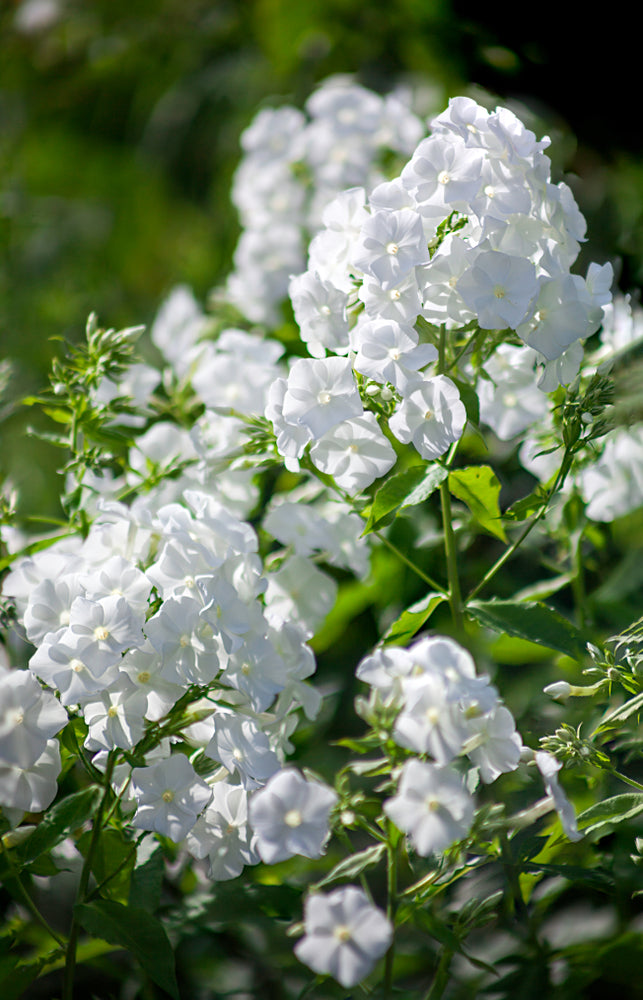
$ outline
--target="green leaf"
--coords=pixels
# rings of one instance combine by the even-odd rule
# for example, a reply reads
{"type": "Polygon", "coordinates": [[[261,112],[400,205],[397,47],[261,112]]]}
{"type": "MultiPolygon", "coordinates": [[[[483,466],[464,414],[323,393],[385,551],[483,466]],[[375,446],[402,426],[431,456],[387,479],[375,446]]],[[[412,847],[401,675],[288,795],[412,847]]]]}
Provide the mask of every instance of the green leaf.
{"type": "Polygon", "coordinates": [[[607,834],[614,826],[627,821],[643,812],[643,793],[634,792],[618,795],[598,803],[579,814],[577,818],[579,829],[586,835],[599,832],[603,835],[607,834]]]}
{"type": "Polygon", "coordinates": [[[29,838],[16,849],[16,857],[24,864],[32,861],[58,843],[70,832],[78,828],[94,814],[98,806],[103,790],[97,786],[91,786],[64,799],[51,808],[29,838]]]}
{"type": "Polygon", "coordinates": [[[448,482],[450,492],[467,505],[474,519],[483,529],[504,541],[506,537],[502,523],[498,500],[501,485],[492,469],[487,466],[473,466],[463,469],[455,470],[449,473],[448,482]]]}
{"type": "Polygon", "coordinates": [[[154,836],[150,833],[138,844],[136,862],[131,879],[129,902],[152,913],[156,912],[160,903],[161,890],[165,867],[162,849],[154,836]]]}
{"type": "MultiPolygon", "coordinates": [[[[115,829],[105,829],[101,834],[93,859],[91,869],[99,886],[105,881],[105,885],[101,890],[101,896],[117,900],[124,903],[128,900],[130,880],[135,861],[136,853],[134,842],[125,840],[122,833],[115,829]]],[[[86,856],[91,838],[91,832],[86,832],[77,842],[76,846],[82,855],[86,856]]]]}
{"type": "Polygon", "coordinates": [[[639,693],[629,700],[623,705],[607,714],[601,721],[596,730],[597,733],[609,728],[624,721],[632,715],[643,711],[643,693],[639,693]]]}
{"type": "Polygon", "coordinates": [[[585,655],[586,640],[581,631],[558,612],[542,602],[527,602],[493,600],[485,602],[473,601],[467,607],[467,613],[482,625],[498,632],[521,638],[563,653],[575,659],[580,659],[585,655]]]}
{"type": "Polygon", "coordinates": [[[533,493],[511,505],[505,512],[503,518],[513,521],[523,521],[536,514],[540,509],[547,498],[548,492],[540,484],[533,493]]]}
{"type": "Polygon", "coordinates": [[[437,606],[447,599],[447,594],[431,592],[429,594],[406,609],[390,627],[386,633],[383,641],[388,644],[405,645],[419,630],[429,618],[437,606]]]}
{"type": "Polygon", "coordinates": [[[423,478],[415,488],[409,493],[400,507],[401,510],[424,502],[439,486],[448,477],[448,470],[439,464],[435,463],[428,468],[423,478]]]}
{"type": "Polygon", "coordinates": [[[163,924],[158,919],[142,908],[129,907],[111,900],[102,900],[91,903],[77,904],[74,908],[75,915],[82,927],[93,936],[128,950],[151,979],[174,998],[179,1000],[178,986],[176,979],[174,954],[163,924]]]}
{"type": "Polygon", "coordinates": [[[459,392],[461,400],[465,408],[468,421],[477,427],[480,422],[479,400],[477,394],[471,385],[459,379],[454,378],[451,375],[451,379],[456,386],[459,392]]]}
{"type": "Polygon", "coordinates": [[[341,879],[353,879],[369,867],[375,866],[379,862],[386,850],[386,844],[379,844],[361,851],[338,863],[327,876],[315,884],[314,888],[319,889],[341,879]]]}
{"type": "Polygon", "coordinates": [[[363,531],[362,536],[386,526],[393,521],[397,512],[408,497],[424,479],[426,472],[426,465],[416,465],[389,478],[376,492],[371,505],[367,523],[363,531]]]}
{"type": "Polygon", "coordinates": [[[37,979],[46,964],[42,959],[31,963],[19,964],[20,956],[5,956],[0,963],[0,994],[3,1000],[19,1000],[24,994],[28,986],[37,979]]]}

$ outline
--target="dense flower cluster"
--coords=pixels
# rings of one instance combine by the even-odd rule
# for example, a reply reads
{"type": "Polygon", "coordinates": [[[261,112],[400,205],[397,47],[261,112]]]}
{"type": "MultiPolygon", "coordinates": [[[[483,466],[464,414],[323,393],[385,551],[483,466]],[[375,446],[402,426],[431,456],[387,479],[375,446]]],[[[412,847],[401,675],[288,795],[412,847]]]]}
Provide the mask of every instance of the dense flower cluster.
{"type": "Polygon", "coordinates": [[[354,187],[337,196],[323,211],[324,228],[311,242],[307,271],[290,281],[290,295],[301,335],[314,359],[296,360],[287,376],[271,386],[266,414],[274,425],[279,450],[289,467],[295,468],[309,445],[311,462],[351,494],[360,492],[392,467],[396,456],[381,425],[403,444],[412,443],[424,460],[438,458],[461,436],[467,417],[458,389],[443,367],[434,341],[425,331],[513,330],[529,347],[506,346],[489,360],[485,376],[490,388],[482,394],[482,414],[505,437],[512,436],[542,414],[545,404],[535,385],[534,361],[544,361],[549,381],[570,380],[565,357],[576,357],[582,340],[597,331],[610,296],[611,268],[591,265],[586,279],[569,273],[584,235],[584,221],[566,184],[551,184],[546,139],[540,141],[506,108],[490,113],[468,98],[456,98],[432,123],[432,135],[422,140],[398,178],[377,185],[367,197],[364,187],[354,187]],[[503,386],[503,372],[509,372],[509,385],[503,386]]]}
{"type": "Polygon", "coordinates": [[[279,305],[286,299],[290,276],[300,272],[305,264],[308,240],[320,227],[322,210],[337,193],[356,184],[371,186],[383,179],[382,165],[388,156],[407,157],[425,132],[425,126],[409,108],[407,95],[401,91],[382,97],[352,82],[348,77],[338,76],[324,82],[306,103],[306,114],[289,106],[261,110],[241,137],[244,155],[235,176],[232,194],[243,229],[234,256],[234,269],[227,282],[226,296],[251,320],[272,325],[280,321],[279,305]]]}
{"type": "MultiPolygon", "coordinates": [[[[67,723],[68,714],[81,716],[86,726],[85,748],[98,759],[116,749],[146,754],[146,765],[130,769],[131,788],[136,807],[133,825],[181,841],[189,834],[188,848],[198,857],[209,857],[214,878],[233,877],[245,863],[258,860],[246,822],[248,794],[280,769],[301,706],[313,716],[320,700],[307,681],[316,666],[306,640],[311,632],[297,621],[280,618],[278,586],[262,569],[255,532],[208,493],[185,490],[184,504],[141,502],[130,508],[104,501],[85,541],[54,545],[42,553],[19,561],[5,582],[4,591],[16,601],[28,640],[36,647],[27,671],[5,673],[2,678],[3,720],[0,753],[6,766],[1,783],[3,804],[21,812],[45,808],[53,798],[60,761],[54,735],[67,723]],[[184,755],[158,739],[178,702],[187,693],[205,696],[183,721],[184,755]],[[43,692],[36,677],[59,696],[43,692]]],[[[119,787],[125,776],[120,768],[119,787]]]]}

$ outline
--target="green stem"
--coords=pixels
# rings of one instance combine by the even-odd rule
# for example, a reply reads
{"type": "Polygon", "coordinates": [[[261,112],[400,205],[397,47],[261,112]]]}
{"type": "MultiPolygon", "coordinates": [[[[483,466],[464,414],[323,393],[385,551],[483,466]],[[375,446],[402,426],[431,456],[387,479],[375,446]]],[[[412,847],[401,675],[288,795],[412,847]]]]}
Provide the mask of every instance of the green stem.
{"type": "Polygon", "coordinates": [[[520,546],[546,512],[553,496],[563,484],[570,466],[570,454],[566,451],[560,468],[553,485],[544,499],[540,508],[534,517],[524,529],[518,537],[505,551],[487,572],[466,598],[465,605],[474,599],[477,595],[506,563],[520,546]]]}
{"type": "Polygon", "coordinates": [[[66,946],[66,942],[51,927],[32,899],[23,883],[20,875],[13,865],[13,861],[9,852],[0,838],[0,844],[5,855],[9,866],[12,872],[10,880],[15,882],[21,900],[36,920],[56,942],[63,951],[66,946]]]}
{"type": "Polygon", "coordinates": [[[573,574],[571,584],[575,602],[577,623],[581,629],[585,628],[589,623],[584,575],[581,546],[582,542],[582,530],[570,536],[570,543],[573,574]]]}
{"type": "Polygon", "coordinates": [[[633,787],[643,792],[643,784],[640,783],[616,770],[617,769],[609,768],[609,772],[615,777],[616,777],[632,787],[633,787]]]}
{"type": "Polygon", "coordinates": [[[433,982],[429,990],[425,996],[424,1000],[438,1000],[442,997],[449,980],[449,972],[454,952],[450,948],[444,947],[441,954],[433,982]]]}
{"type": "Polygon", "coordinates": [[[385,957],[384,990],[384,996],[385,1000],[391,996],[393,981],[393,972],[395,953],[395,917],[397,905],[398,859],[398,847],[391,842],[392,824],[388,823],[387,858],[387,906],[386,915],[393,929],[393,935],[391,943],[385,957]]]}
{"type": "MultiPolygon", "coordinates": [[[[91,869],[102,829],[104,812],[112,792],[111,785],[111,780],[116,760],[116,751],[111,751],[108,757],[104,778],[104,792],[94,820],[90,842],[81,873],[77,894],[77,903],[82,903],[86,900],[91,869]]],[[[73,989],[76,960],[76,954],[79,931],[79,925],[74,911],[67,947],[63,988],[62,995],[62,1000],[73,1000],[73,989]]]]}
{"type": "Polygon", "coordinates": [[[435,590],[443,594],[447,593],[444,587],[436,582],[430,577],[419,567],[414,563],[384,535],[378,531],[372,533],[374,533],[383,544],[393,552],[412,570],[424,581],[435,590]]]}
{"type": "Polygon", "coordinates": [[[453,530],[452,517],[451,498],[447,479],[440,484],[440,492],[445,548],[449,586],[449,603],[455,629],[461,635],[464,631],[464,619],[462,609],[462,600],[457,563],[457,549],[455,535],[453,530]]]}

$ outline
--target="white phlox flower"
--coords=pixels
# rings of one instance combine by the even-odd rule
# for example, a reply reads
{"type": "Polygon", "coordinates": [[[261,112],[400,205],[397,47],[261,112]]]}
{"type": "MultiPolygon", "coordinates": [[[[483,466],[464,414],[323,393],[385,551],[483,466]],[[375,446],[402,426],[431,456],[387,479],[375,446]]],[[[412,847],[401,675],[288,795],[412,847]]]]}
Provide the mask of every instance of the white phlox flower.
{"type": "Polygon", "coordinates": [[[423,856],[442,852],[452,844],[466,836],[471,825],[474,809],[472,798],[464,786],[461,777],[451,768],[412,759],[405,763],[396,796],[384,802],[384,811],[400,830],[408,834],[417,853],[423,856]]]}
{"type": "Polygon", "coordinates": [[[527,347],[517,347],[502,343],[483,367],[490,379],[480,378],[478,385],[478,393],[480,404],[480,419],[491,427],[501,440],[509,440],[546,415],[548,404],[545,394],[536,386],[534,375],[535,352],[527,347]]]}
{"type": "Polygon", "coordinates": [[[421,217],[410,209],[403,209],[399,211],[376,211],[367,218],[362,225],[359,240],[353,252],[353,263],[361,271],[374,277],[385,290],[396,287],[417,266],[428,263],[430,258],[421,217]]]}
{"type": "Polygon", "coordinates": [[[298,555],[294,555],[285,560],[274,572],[268,573],[268,585],[265,593],[266,611],[268,617],[275,617],[302,626],[313,634],[334,605],[337,593],[337,584],[333,579],[316,567],[312,561],[298,555]]]}
{"type": "Polygon", "coordinates": [[[0,763],[26,768],[32,766],[45,750],[49,740],[65,726],[68,720],[67,713],[54,696],[43,690],[33,674],[24,670],[10,670],[0,675],[0,763]]]}
{"type": "Polygon", "coordinates": [[[556,759],[553,755],[543,751],[536,751],[535,756],[535,761],[544,783],[547,794],[551,799],[560,819],[564,831],[569,840],[576,842],[582,839],[582,834],[578,830],[574,808],[558,782],[558,773],[562,767],[562,763],[556,759]]]}
{"type": "Polygon", "coordinates": [[[298,959],[318,973],[331,975],[345,988],[350,988],[365,978],[388,949],[393,937],[393,928],[383,912],[371,903],[363,890],[352,886],[344,886],[328,894],[317,893],[307,896],[304,915],[305,935],[295,946],[294,950],[298,959]]]}
{"type": "Polygon", "coordinates": [[[253,789],[266,782],[280,767],[279,759],[270,744],[268,736],[250,719],[235,715],[222,713],[214,717],[215,729],[214,734],[205,750],[207,756],[223,764],[231,775],[237,775],[246,789],[253,789]]]}
{"type": "Polygon", "coordinates": [[[18,814],[44,811],[54,800],[58,790],[57,779],[61,769],[60,747],[57,740],[51,739],[46,742],[45,748],[28,767],[12,765],[0,758],[0,804],[3,808],[3,812],[17,810],[18,814]]]}
{"type": "Polygon", "coordinates": [[[197,818],[212,798],[212,789],[196,773],[188,758],[178,753],[149,766],[132,770],[132,786],[137,805],[132,824],[139,829],[149,830],[162,834],[177,843],[184,839],[196,822],[197,818]]]}
{"type": "Polygon", "coordinates": [[[360,493],[376,479],[386,474],[396,462],[397,456],[391,444],[380,429],[375,415],[368,412],[351,420],[344,421],[327,432],[311,448],[310,457],[313,464],[323,472],[333,477],[340,488],[351,494],[360,493]]]}
{"type": "Polygon", "coordinates": [[[84,745],[91,750],[120,748],[127,749],[131,748],[143,737],[144,725],[144,716],[147,706],[147,695],[123,673],[119,678],[117,685],[101,693],[100,697],[85,704],[83,708],[83,714],[89,730],[84,745]]]}
{"type": "Polygon", "coordinates": [[[349,360],[336,357],[326,359],[298,359],[292,366],[287,383],[287,388],[283,401],[283,416],[287,421],[305,426],[316,439],[345,419],[361,415],[363,409],[349,360]]]}
{"type": "Polygon", "coordinates": [[[248,793],[242,786],[220,781],[212,786],[212,800],[187,835],[186,846],[191,855],[198,859],[209,859],[209,877],[215,881],[225,881],[237,877],[246,865],[256,865],[260,859],[256,849],[256,838],[248,824],[248,793]]]}
{"type": "Polygon", "coordinates": [[[296,320],[299,325],[302,339],[306,342],[310,355],[319,358],[324,358],[327,349],[339,354],[347,353],[349,348],[348,335],[348,319],[346,313],[347,295],[327,281],[322,280],[316,273],[306,272],[290,280],[289,292],[296,320]]]}
{"type": "Polygon", "coordinates": [[[498,705],[492,712],[471,716],[467,722],[470,738],[471,749],[465,745],[465,750],[471,761],[479,768],[480,776],[485,783],[492,783],[499,775],[516,769],[520,760],[522,745],[522,741],[515,728],[515,722],[511,713],[504,705],[498,705]]]}
{"type": "Polygon", "coordinates": [[[538,293],[538,285],[535,268],[530,261],[508,255],[495,250],[477,254],[473,264],[457,282],[457,289],[466,304],[477,316],[480,327],[486,329],[516,328],[529,314],[531,305],[538,293]]]}
{"type": "Polygon", "coordinates": [[[302,855],[309,858],[320,858],[330,833],[329,822],[330,813],[338,801],[338,796],[331,788],[317,781],[308,780],[295,768],[286,768],[273,775],[266,785],[251,797],[249,808],[249,817],[251,826],[257,836],[257,851],[265,863],[273,864],[295,855],[302,855]]]}
{"type": "Polygon", "coordinates": [[[392,383],[403,395],[413,384],[419,381],[418,371],[436,359],[438,355],[437,349],[431,344],[418,344],[418,334],[411,328],[405,328],[393,320],[376,320],[360,324],[353,341],[356,356],[353,363],[356,370],[376,381],[392,383]]]}
{"type": "Polygon", "coordinates": [[[389,426],[393,434],[404,443],[412,443],[423,458],[434,459],[445,453],[451,444],[459,439],[463,432],[466,421],[466,410],[460,399],[458,389],[448,377],[439,375],[411,386],[409,394],[405,396],[389,421],[389,426]]]}
{"type": "Polygon", "coordinates": [[[468,730],[463,712],[453,696],[445,679],[438,674],[426,673],[418,677],[405,678],[402,683],[403,707],[395,722],[394,737],[397,743],[422,754],[429,753],[439,764],[447,764],[460,753],[468,734],[468,730]]]}

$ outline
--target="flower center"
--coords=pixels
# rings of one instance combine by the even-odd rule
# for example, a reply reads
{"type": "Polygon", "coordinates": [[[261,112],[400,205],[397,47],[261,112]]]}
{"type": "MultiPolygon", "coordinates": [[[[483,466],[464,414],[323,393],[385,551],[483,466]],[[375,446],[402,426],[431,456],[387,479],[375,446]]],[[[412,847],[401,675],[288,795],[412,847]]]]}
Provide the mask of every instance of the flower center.
{"type": "Polygon", "coordinates": [[[334,937],[340,942],[345,943],[351,940],[351,933],[350,928],[346,925],[339,925],[333,929],[333,933],[334,937]]]}
{"type": "Polygon", "coordinates": [[[320,310],[320,311],[323,315],[328,316],[331,314],[331,310],[329,306],[327,305],[323,305],[320,310]]]}
{"type": "Polygon", "coordinates": [[[94,638],[100,641],[104,641],[108,639],[110,634],[108,629],[104,626],[98,626],[94,631],[94,638]]]}
{"type": "Polygon", "coordinates": [[[434,726],[438,723],[440,716],[439,710],[435,707],[430,707],[426,712],[426,718],[429,723],[434,726]]]}
{"type": "Polygon", "coordinates": [[[438,175],[437,179],[439,183],[443,185],[447,185],[450,180],[450,176],[446,170],[442,170],[438,175]]]}
{"type": "Polygon", "coordinates": [[[440,805],[439,801],[434,797],[426,797],[425,804],[428,812],[434,813],[439,809],[440,805]]]}
{"type": "Polygon", "coordinates": [[[494,296],[498,299],[503,299],[506,294],[506,290],[501,286],[496,286],[494,289],[494,296]]]}
{"type": "Polygon", "coordinates": [[[168,789],[163,792],[162,796],[162,800],[166,803],[171,803],[174,798],[174,791],[168,789]]]}
{"type": "Polygon", "coordinates": [[[302,824],[303,818],[301,812],[297,809],[292,809],[287,812],[284,817],[284,821],[287,826],[293,828],[297,828],[302,824]]]}
{"type": "Polygon", "coordinates": [[[141,671],[137,676],[138,681],[143,684],[148,683],[152,675],[147,671],[141,671]]]}
{"type": "Polygon", "coordinates": [[[424,419],[426,420],[430,420],[434,416],[434,412],[430,409],[425,410],[424,419]]]}
{"type": "Polygon", "coordinates": [[[84,664],[78,659],[72,659],[70,662],[70,667],[74,672],[79,673],[84,670],[84,664]]]}
{"type": "Polygon", "coordinates": [[[110,706],[107,713],[108,717],[113,718],[114,718],[118,715],[118,711],[116,707],[114,706],[110,706]]]}
{"type": "Polygon", "coordinates": [[[394,256],[398,254],[399,250],[399,245],[394,242],[389,242],[386,246],[386,252],[390,255],[394,256]]]}
{"type": "Polygon", "coordinates": [[[183,634],[180,638],[179,643],[180,646],[184,648],[189,646],[190,644],[190,638],[187,634],[183,634]]]}
{"type": "Polygon", "coordinates": [[[399,300],[401,298],[401,294],[399,290],[397,289],[394,289],[390,290],[389,295],[390,300],[395,301],[399,300]]]}
{"type": "Polygon", "coordinates": [[[318,393],[317,400],[320,405],[324,406],[329,404],[331,400],[331,395],[327,390],[323,390],[318,393]]]}

